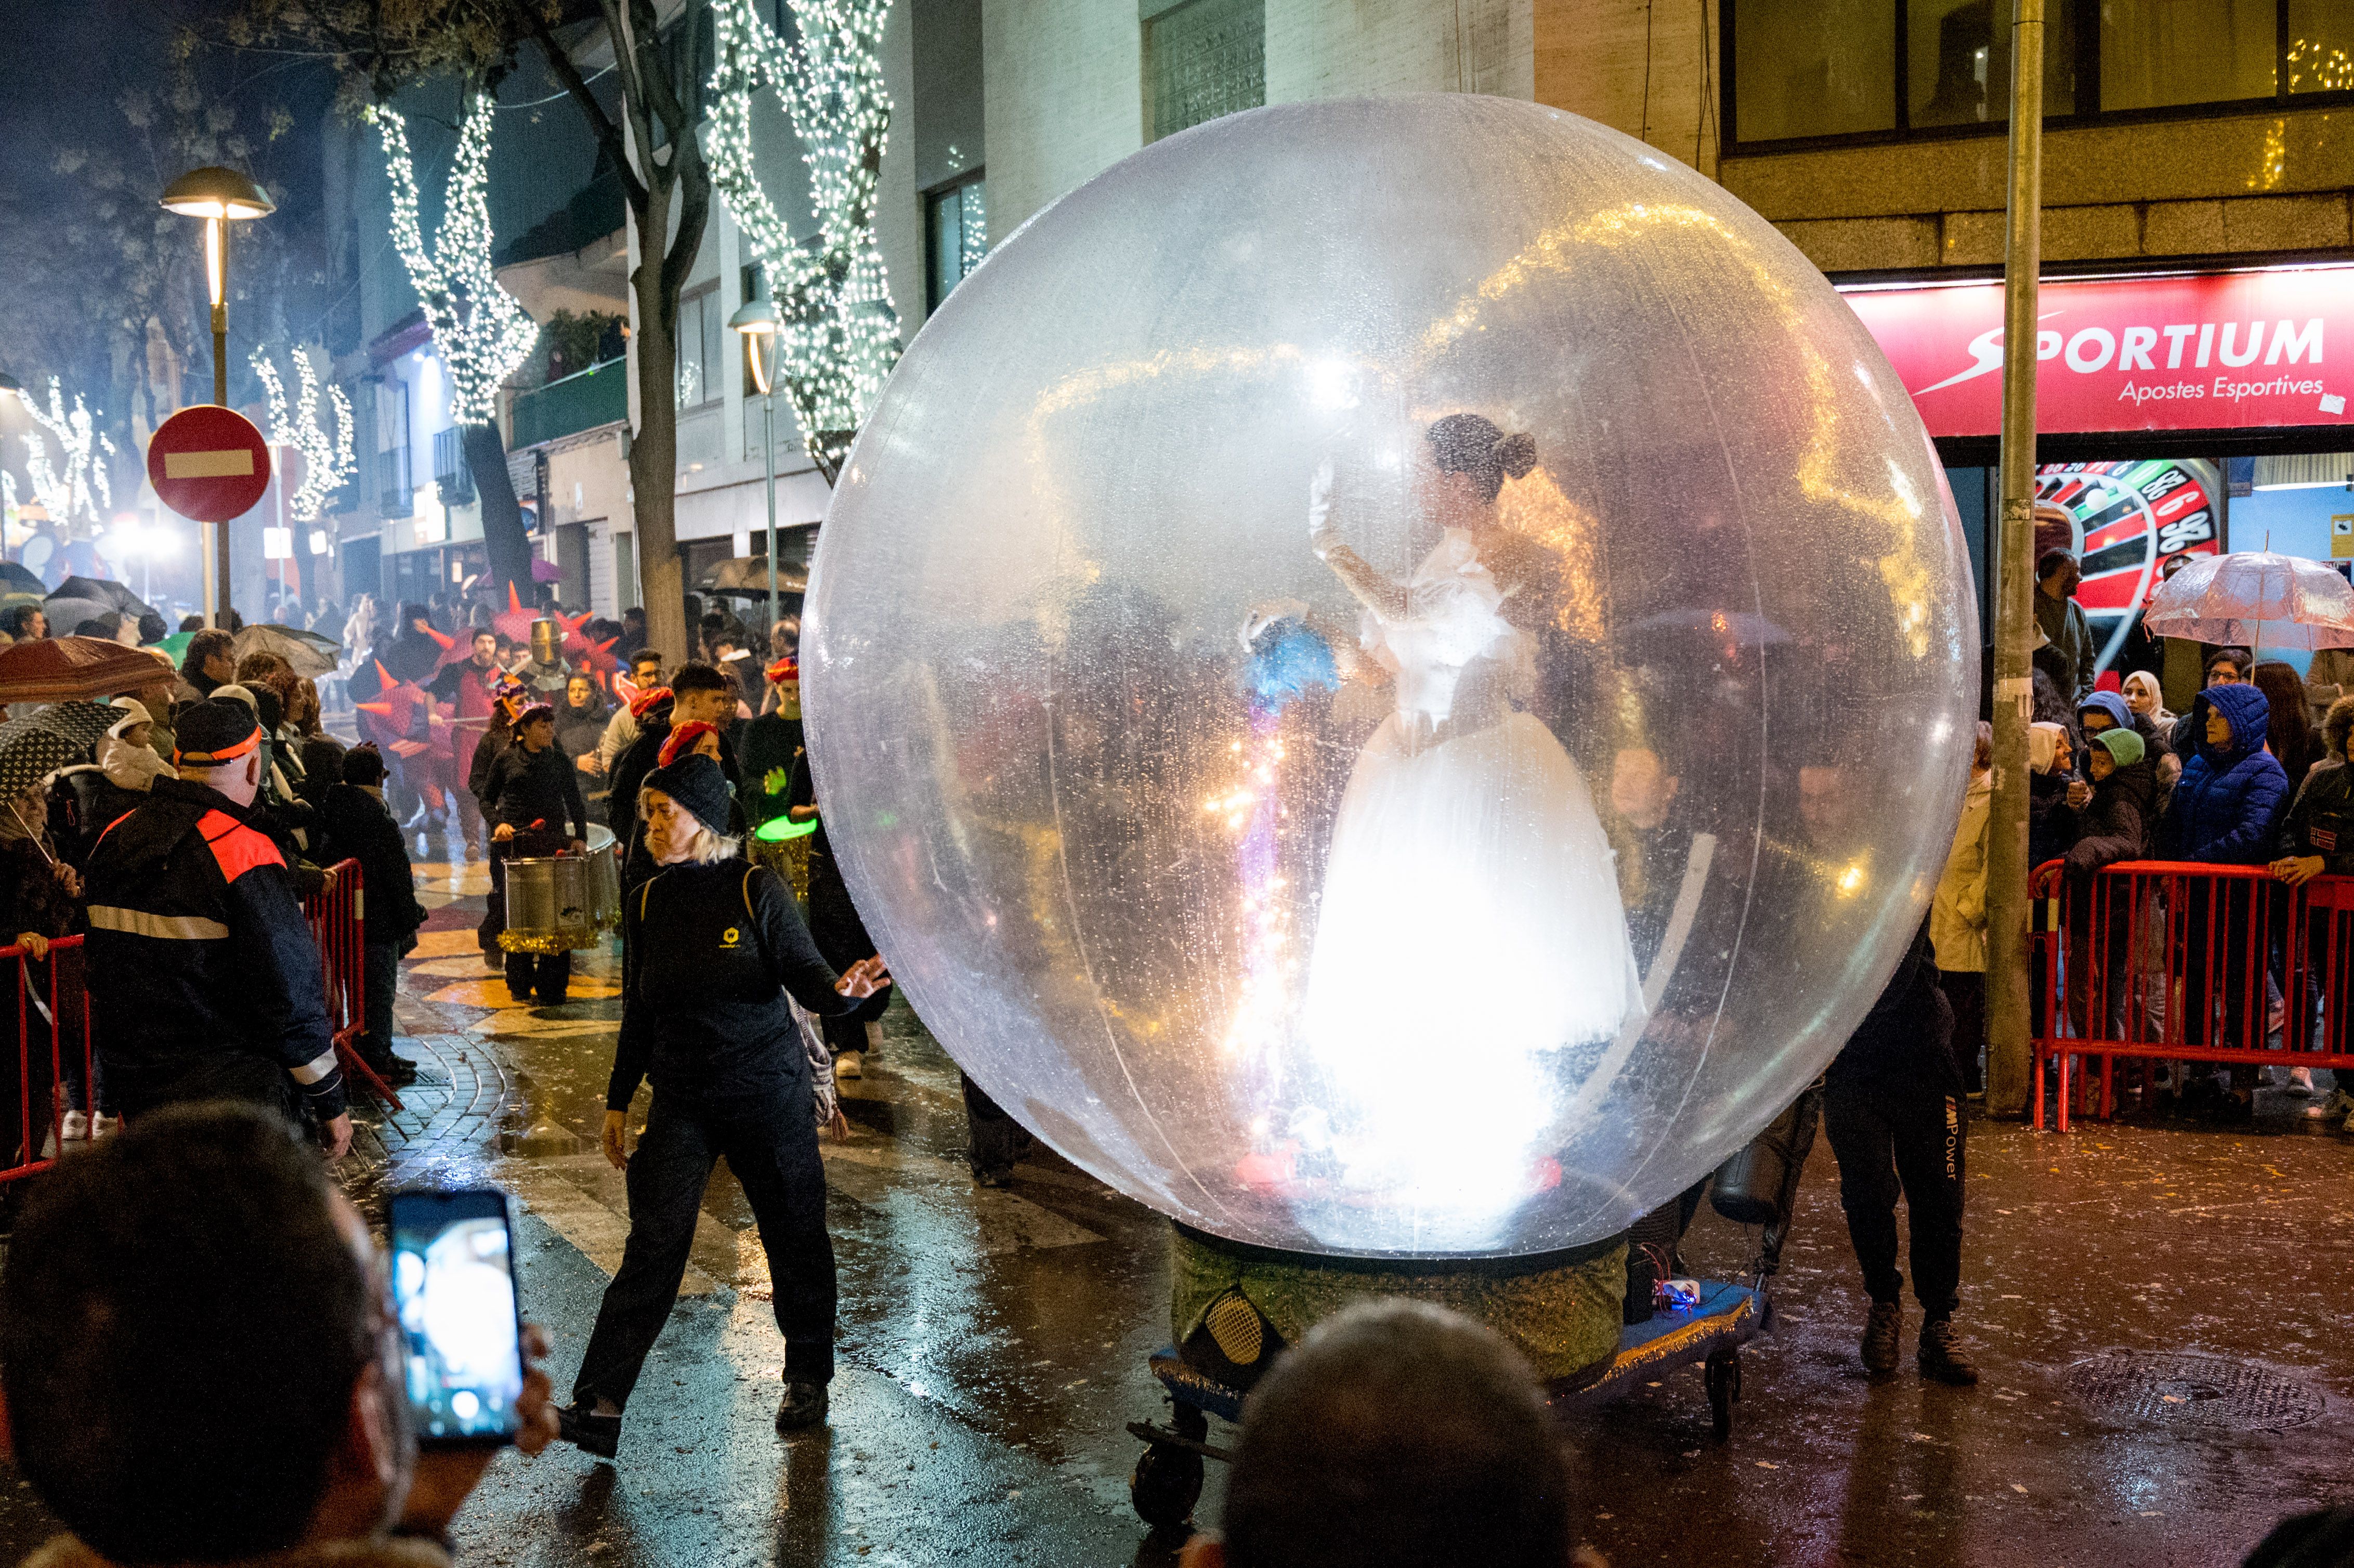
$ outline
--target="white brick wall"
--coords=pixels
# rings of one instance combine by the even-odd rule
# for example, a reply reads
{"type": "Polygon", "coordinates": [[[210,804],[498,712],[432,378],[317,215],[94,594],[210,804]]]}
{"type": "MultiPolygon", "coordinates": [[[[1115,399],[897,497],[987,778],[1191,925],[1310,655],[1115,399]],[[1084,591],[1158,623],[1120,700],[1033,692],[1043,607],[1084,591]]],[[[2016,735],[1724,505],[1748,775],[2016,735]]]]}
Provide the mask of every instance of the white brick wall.
{"type": "Polygon", "coordinates": [[[984,78],[990,238],[993,246],[1039,209],[1143,144],[1141,32],[1134,0],[984,0],[984,78]]]}
{"type": "Polygon", "coordinates": [[[1271,103],[1421,91],[1474,91],[1527,99],[1534,93],[1532,0],[1267,0],[1267,99],[1271,103]]]}

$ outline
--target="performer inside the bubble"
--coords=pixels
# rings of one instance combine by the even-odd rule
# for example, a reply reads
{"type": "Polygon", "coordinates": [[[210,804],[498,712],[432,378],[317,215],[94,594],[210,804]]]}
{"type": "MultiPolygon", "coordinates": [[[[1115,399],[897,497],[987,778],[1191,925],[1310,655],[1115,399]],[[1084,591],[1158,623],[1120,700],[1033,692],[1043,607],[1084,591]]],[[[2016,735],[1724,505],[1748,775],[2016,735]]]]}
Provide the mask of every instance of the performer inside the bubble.
{"type": "Polygon", "coordinates": [[[1527,709],[1534,676],[1533,648],[1562,571],[1552,550],[1499,524],[1497,501],[1504,482],[1535,468],[1535,441],[1468,411],[1438,419],[1417,446],[1416,500],[1441,536],[1407,579],[1391,580],[1340,538],[1329,462],[1310,482],[1310,546],[1363,606],[1361,673],[1389,680],[1394,705],[1357,758],[1332,836],[1297,1034],[1307,1062],[1324,1075],[1335,1152],[1359,1181],[1435,1180],[1461,1201],[1495,1196],[1489,1165],[1529,1160],[1553,1146],[1546,1128],[1560,1105],[1557,1051],[1598,1044],[1642,1020],[1641,989],[1609,848],[1585,779],[1554,734],[1527,709]],[[1457,1139],[1437,1135],[1427,1073],[1440,1060],[1485,1072],[1502,1116],[1457,1139]],[[1450,978],[1440,1000],[1408,977],[1435,960],[1450,978]]]}

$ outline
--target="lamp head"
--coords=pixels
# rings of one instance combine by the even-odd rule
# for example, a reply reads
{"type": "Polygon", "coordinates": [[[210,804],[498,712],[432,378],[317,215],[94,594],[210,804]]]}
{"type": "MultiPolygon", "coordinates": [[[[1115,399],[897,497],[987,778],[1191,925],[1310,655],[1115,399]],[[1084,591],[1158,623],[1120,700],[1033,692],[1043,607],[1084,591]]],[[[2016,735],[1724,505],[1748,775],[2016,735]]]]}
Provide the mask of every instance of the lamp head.
{"type": "Polygon", "coordinates": [[[759,337],[772,335],[779,330],[780,317],[772,302],[764,295],[747,302],[729,317],[728,326],[733,330],[748,337],[759,337]]]}
{"type": "Polygon", "coordinates": [[[764,285],[759,294],[741,306],[729,319],[728,325],[742,336],[748,366],[758,390],[764,397],[770,393],[781,319],[764,285]]]}
{"type": "Polygon", "coordinates": [[[221,166],[206,166],[187,173],[172,182],[161,197],[161,206],[175,213],[194,217],[240,220],[264,217],[274,211],[274,201],[254,182],[242,173],[221,166]]]}

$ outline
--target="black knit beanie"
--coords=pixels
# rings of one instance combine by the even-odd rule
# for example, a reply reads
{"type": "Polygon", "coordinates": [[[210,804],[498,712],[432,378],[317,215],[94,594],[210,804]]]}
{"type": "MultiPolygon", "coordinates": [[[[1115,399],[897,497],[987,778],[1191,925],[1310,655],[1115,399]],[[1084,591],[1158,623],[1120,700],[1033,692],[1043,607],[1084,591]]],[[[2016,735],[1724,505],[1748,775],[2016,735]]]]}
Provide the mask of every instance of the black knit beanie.
{"type": "Polygon", "coordinates": [[[726,777],[717,763],[698,753],[689,753],[643,777],[640,791],[660,790],[718,836],[727,834],[732,794],[726,777]]]}

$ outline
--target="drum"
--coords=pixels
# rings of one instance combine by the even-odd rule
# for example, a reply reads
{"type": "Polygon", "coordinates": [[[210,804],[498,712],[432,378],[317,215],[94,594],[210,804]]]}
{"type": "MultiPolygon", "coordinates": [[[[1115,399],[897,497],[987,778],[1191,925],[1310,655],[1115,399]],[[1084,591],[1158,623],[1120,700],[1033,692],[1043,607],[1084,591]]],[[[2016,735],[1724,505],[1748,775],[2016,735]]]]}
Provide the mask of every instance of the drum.
{"type": "Polygon", "coordinates": [[[603,825],[590,824],[588,834],[586,860],[588,863],[588,906],[592,921],[603,932],[619,930],[621,917],[619,858],[620,853],[614,834],[603,825]]]}
{"type": "Polygon", "coordinates": [[[594,916],[592,855],[513,859],[504,866],[506,926],[497,940],[504,951],[545,954],[594,947],[604,933],[594,916]]]}

